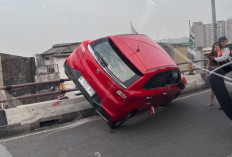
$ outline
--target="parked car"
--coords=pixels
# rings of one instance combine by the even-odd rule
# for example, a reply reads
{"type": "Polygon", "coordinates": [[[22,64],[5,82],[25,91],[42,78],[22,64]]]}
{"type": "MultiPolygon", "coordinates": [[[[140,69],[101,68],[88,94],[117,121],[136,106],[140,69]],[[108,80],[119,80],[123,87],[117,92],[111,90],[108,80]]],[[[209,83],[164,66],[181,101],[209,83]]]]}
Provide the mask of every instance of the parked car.
{"type": "Polygon", "coordinates": [[[186,84],[186,80],[175,63],[163,49],[158,44],[154,42],[146,35],[134,34],[128,35],[120,35],[110,36],[91,41],[84,41],[67,59],[64,65],[67,76],[73,80],[76,85],[87,99],[95,108],[97,112],[107,123],[112,128],[116,128],[137,112],[137,111],[152,108],[156,106],[167,104],[178,96],[186,84]]]}

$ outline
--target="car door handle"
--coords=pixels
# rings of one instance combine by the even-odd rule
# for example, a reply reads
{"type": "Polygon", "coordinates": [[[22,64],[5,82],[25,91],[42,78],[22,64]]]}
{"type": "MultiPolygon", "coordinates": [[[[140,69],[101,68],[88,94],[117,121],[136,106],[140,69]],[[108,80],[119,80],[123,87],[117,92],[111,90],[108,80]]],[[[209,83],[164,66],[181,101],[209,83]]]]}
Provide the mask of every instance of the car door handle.
{"type": "Polygon", "coordinates": [[[154,102],[153,101],[152,99],[154,98],[150,97],[146,97],[145,100],[145,104],[150,105],[154,102]]]}
{"type": "Polygon", "coordinates": [[[144,99],[148,100],[152,99],[152,97],[147,97],[144,99]]]}
{"type": "Polygon", "coordinates": [[[164,96],[167,96],[169,94],[167,93],[163,93],[164,96]]]}

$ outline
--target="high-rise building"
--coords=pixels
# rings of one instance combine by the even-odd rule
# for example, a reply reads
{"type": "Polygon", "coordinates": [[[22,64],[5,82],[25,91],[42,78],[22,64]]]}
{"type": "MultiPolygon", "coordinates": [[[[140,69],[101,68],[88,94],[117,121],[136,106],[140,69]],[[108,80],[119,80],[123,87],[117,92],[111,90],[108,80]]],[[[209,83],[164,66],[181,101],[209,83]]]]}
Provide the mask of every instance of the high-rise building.
{"type": "Polygon", "coordinates": [[[195,38],[195,47],[204,47],[204,26],[203,22],[194,22],[192,26],[192,33],[194,34],[195,38]]]}
{"type": "Polygon", "coordinates": [[[226,23],[226,35],[230,43],[231,41],[232,43],[232,18],[228,19],[228,21],[226,23]]]}
{"type": "MultiPolygon", "coordinates": [[[[213,45],[214,41],[214,34],[213,25],[211,24],[203,24],[203,22],[194,22],[191,28],[192,31],[195,36],[195,42],[196,48],[203,47],[203,48],[207,47],[211,47],[213,45]]],[[[232,18],[231,18],[226,21],[217,21],[217,38],[224,36],[226,36],[231,43],[232,41],[232,18]]]]}
{"type": "Polygon", "coordinates": [[[227,21],[217,21],[217,36],[218,38],[224,36],[225,36],[225,32],[226,32],[225,26],[227,21]]]}
{"type": "Polygon", "coordinates": [[[201,47],[211,47],[213,45],[214,41],[214,36],[213,25],[211,24],[204,24],[204,46],[201,47]]]}

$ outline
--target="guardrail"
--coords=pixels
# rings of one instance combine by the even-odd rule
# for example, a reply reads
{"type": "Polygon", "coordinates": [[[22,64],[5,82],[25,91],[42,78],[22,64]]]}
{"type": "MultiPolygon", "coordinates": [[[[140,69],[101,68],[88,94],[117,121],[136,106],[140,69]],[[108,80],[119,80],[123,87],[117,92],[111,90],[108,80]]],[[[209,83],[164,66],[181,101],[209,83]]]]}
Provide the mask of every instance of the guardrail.
{"type": "MultiPolygon", "coordinates": [[[[11,85],[0,87],[0,90],[4,90],[9,91],[12,89],[16,88],[29,87],[48,84],[60,83],[60,90],[57,91],[47,92],[40,93],[28,95],[23,96],[15,97],[8,99],[0,99],[0,103],[9,102],[15,100],[21,100],[26,99],[39,97],[52,95],[63,94],[63,96],[66,92],[70,92],[78,90],[79,89],[71,89],[65,90],[63,87],[63,83],[66,81],[70,81],[70,79],[59,79],[61,80],[50,81],[42,82],[24,83],[26,84],[11,85]]],[[[198,60],[191,62],[187,62],[177,63],[178,66],[188,64],[188,68],[187,70],[183,70],[180,72],[190,72],[187,74],[193,74],[193,71],[198,70],[200,70],[200,68],[193,68],[193,64],[195,63],[207,61],[208,60],[198,60]]],[[[81,92],[80,94],[77,95],[81,95],[81,92]]]]}
{"type": "Polygon", "coordinates": [[[198,60],[191,62],[187,62],[177,63],[178,67],[179,65],[183,65],[188,64],[188,69],[184,70],[181,70],[181,72],[189,72],[189,74],[193,74],[193,71],[197,70],[201,70],[201,68],[192,68],[194,67],[193,64],[196,63],[201,62],[205,62],[208,60],[198,60]]]}
{"type": "Polygon", "coordinates": [[[11,85],[0,87],[0,90],[6,90],[8,91],[12,89],[25,87],[29,87],[48,84],[60,83],[60,90],[56,91],[40,93],[28,95],[23,96],[15,97],[8,99],[0,99],[0,103],[8,102],[14,100],[20,100],[32,98],[45,96],[61,94],[65,94],[66,92],[70,92],[78,90],[77,88],[73,89],[71,89],[65,90],[62,85],[65,81],[70,81],[70,79],[62,79],[58,80],[52,81],[41,82],[37,82],[21,84],[15,85],[11,85]]]}

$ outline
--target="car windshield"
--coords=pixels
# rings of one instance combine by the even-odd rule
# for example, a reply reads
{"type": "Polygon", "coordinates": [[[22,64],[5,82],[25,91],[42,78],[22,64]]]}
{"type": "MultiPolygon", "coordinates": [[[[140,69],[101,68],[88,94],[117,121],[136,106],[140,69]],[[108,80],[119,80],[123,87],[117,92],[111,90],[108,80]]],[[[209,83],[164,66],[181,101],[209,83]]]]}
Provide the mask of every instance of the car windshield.
{"type": "Polygon", "coordinates": [[[111,76],[115,77],[127,87],[129,86],[136,81],[139,77],[139,75],[137,71],[133,65],[125,58],[116,46],[109,38],[105,38],[97,41],[91,44],[92,47],[94,51],[96,58],[101,65],[101,66],[107,70],[107,72],[111,74],[111,76]]]}

